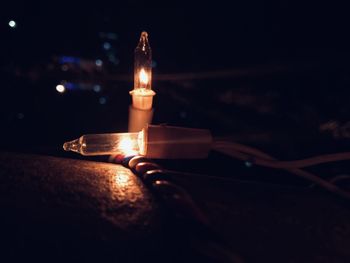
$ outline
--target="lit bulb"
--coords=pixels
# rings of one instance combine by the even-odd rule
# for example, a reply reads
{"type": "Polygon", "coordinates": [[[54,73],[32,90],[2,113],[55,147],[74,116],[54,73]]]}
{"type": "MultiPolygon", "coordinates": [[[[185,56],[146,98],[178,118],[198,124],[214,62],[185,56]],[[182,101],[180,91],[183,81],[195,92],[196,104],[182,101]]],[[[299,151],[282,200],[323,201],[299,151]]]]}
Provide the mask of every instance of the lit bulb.
{"type": "Polygon", "coordinates": [[[156,93],[151,89],[152,73],[152,52],[148,40],[148,36],[147,32],[142,32],[140,38],[139,42],[135,50],[134,57],[134,89],[130,93],[133,99],[133,106],[138,109],[147,110],[151,109],[152,105],[153,97],[156,93]]]}
{"type": "Polygon", "coordinates": [[[114,154],[133,155],[140,154],[144,152],[144,144],[143,131],[135,133],[123,133],[101,134],[92,134],[84,135],[77,139],[64,143],[63,147],[65,151],[71,151],[79,153],[82,155],[90,156],[91,155],[107,155],[114,154]]]}
{"type": "Polygon", "coordinates": [[[134,90],[139,89],[151,89],[152,67],[151,68],[152,62],[152,52],[148,40],[148,32],[142,32],[140,38],[139,42],[135,50],[134,55],[134,90]]]}
{"type": "Polygon", "coordinates": [[[173,127],[161,125],[147,125],[141,132],[126,133],[94,134],[84,135],[77,139],[64,143],[63,148],[67,151],[71,151],[79,153],[83,155],[122,155],[126,156],[139,155],[143,155],[149,158],[205,158],[210,150],[212,140],[210,131],[206,130],[185,128],[181,127],[173,127]]]}

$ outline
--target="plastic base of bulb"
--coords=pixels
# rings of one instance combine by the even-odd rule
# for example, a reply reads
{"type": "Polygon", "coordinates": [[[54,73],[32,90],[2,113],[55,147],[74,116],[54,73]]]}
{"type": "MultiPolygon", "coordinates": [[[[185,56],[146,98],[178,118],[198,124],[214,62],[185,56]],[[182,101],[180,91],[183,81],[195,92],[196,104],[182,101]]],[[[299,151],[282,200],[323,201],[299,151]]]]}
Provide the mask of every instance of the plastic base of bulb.
{"type": "Polygon", "coordinates": [[[145,110],[137,109],[130,105],[129,110],[129,120],[128,131],[131,132],[138,132],[140,131],[149,124],[153,123],[152,122],[153,113],[153,109],[145,110]]]}
{"type": "Polygon", "coordinates": [[[130,93],[132,97],[132,104],[134,108],[142,110],[151,110],[152,108],[153,101],[153,97],[155,94],[156,93],[152,90],[134,90],[130,92],[130,93]]]}
{"type": "Polygon", "coordinates": [[[147,158],[162,159],[195,159],[206,158],[211,148],[212,138],[211,134],[209,130],[177,127],[162,125],[149,125],[143,129],[143,138],[142,142],[144,147],[140,147],[140,151],[139,153],[147,158]]]}

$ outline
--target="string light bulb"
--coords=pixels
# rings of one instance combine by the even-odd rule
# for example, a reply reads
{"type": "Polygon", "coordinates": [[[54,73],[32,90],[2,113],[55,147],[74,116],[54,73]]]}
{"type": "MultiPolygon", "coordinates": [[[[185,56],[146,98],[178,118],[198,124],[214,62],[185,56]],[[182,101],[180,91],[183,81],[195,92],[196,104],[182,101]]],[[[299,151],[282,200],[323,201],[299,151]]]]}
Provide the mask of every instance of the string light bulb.
{"type": "Polygon", "coordinates": [[[135,49],[134,56],[134,89],[130,93],[132,98],[133,108],[144,110],[148,110],[152,109],[153,97],[155,93],[152,89],[152,52],[149,44],[148,37],[148,33],[144,31],[141,34],[139,42],[135,49]]]}
{"type": "Polygon", "coordinates": [[[117,154],[130,155],[134,155],[144,151],[143,149],[144,141],[143,136],[143,132],[139,132],[135,133],[122,133],[100,134],[90,134],[84,135],[77,139],[64,143],[63,147],[65,151],[71,151],[76,152],[82,155],[88,156],[103,155],[117,154]]]}
{"type": "Polygon", "coordinates": [[[104,155],[123,155],[127,156],[136,155],[142,155],[151,158],[167,158],[171,159],[184,158],[206,158],[211,147],[212,138],[209,130],[197,129],[159,125],[147,125],[141,132],[101,134],[92,134],[84,135],[77,139],[64,143],[63,147],[65,151],[73,151],[85,156],[104,155]]]}

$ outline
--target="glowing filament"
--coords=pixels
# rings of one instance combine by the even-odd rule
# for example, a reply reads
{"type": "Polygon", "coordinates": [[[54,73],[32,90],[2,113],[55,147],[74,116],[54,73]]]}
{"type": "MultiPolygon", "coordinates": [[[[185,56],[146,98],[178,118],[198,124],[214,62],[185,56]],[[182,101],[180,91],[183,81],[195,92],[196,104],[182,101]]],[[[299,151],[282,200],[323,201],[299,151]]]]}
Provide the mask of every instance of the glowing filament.
{"type": "Polygon", "coordinates": [[[119,143],[119,147],[120,151],[124,153],[126,155],[133,155],[138,153],[138,151],[134,148],[138,149],[137,141],[130,138],[124,137],[119,143]]]}
{"type": "Polygon", "coordinates": [[[146,86],[147,86],[148,82],[149,82],[149,78],[145,70],[142,68],[139,74],[140,83],[146,86]]]}

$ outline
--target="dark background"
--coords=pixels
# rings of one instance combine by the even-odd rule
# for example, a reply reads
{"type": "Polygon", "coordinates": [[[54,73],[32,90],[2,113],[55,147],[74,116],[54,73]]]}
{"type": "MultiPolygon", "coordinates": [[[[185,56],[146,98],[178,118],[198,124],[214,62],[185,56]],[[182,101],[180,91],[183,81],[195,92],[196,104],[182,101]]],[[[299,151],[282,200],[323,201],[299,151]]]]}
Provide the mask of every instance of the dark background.
{"type": "MultiPolygon", "coordinates": [[[[0,196],[1,218],[0,259],[9,254],[12,259],[43,261],[95,261],[119,259],[136,259],[158,261],[199,261],[196,252],[209,262],[208,255],[219,256],[224,252],[215,242],[213,251],[206,242],[213,236],[190,224],[186,224],[176,213],[183,210],[164,204],[155,187],[149,190],[128,170],[128,177],[133,183],[125,187],[113,184],[118,173],[124,174],[122,166],[72,160],[79,159],[107,161],[108,157],[85,157],[62,149],[63,143],[88,133],[125,132],[128,126],[128,111],[131,100],[129,92],[133,87],[133,53],[142,30],[148,31],[153,52],[153,89],[157,94],[154,100],[154,123],[210,129],[215,137],[224,137],[266,151],[281,160],[294,160],[319,154],[350,151],[350,53],[348,8],[334,3],[297,3],[293,1],[232,1],[228,6],[214,0],[208,4],[164,1],[159,6],[152,2],[86,1],[12,1],[0,2],[0,152],[39,153],[45,156],[0,153],[0,196]],[[142,199],[134,199],[136,190],[142,187],[145,194],[142,199]],[[65,92],[61,93],[56,90],[57,85],[65,85],[65,92]],[[150,217],[155,218],[154,226],[145,224],[150,217]],[[47,155],[69,158],[52,158],[47,155]]],[[[154,160],[163,167],[202,175],[177,173],[178,184],[184,187],[209,218],[213,229],[233,244],[230,253],[236,253],[248,261],[297,262],[349,262],[349,221],[348,204],[327,194],[310,182],[283,171],[263,168],[213,152],[204,160],[154,160]]],[[[350,162],[342,161],[305,169],[325,179],[348,174],[350,162]]],[[[345,190],[347,179],[337,183],[345,190]]]]}
{"type": "MultiPolygon", "coordinates": [[[[142,3],[136,2],[126,3],[99,1],[87,2],[37,1],[12,1],[1,4],[0,15],[1,47],[0,51],[1,93],[0,111],[1,133],[0,146],[2,150],[35,153],[81,158],[77,154],[63,152],[62,143],[87,133],[122,132],[127,131],[128,107],[131,101],[128,91],[132,89],[133,69],[133,52],[142,29],[149,33],[154,62],[153,88],[156,92],[154,123],[166,123],[174,125],[211,129],[215,136],[229,136],[237,141],[259,147],[276,155],[281,159],[290,159],[306,157],[314,154],[347,150],[349,146],[350,127],[349,116],[350,53],[347,38],[349,26],[345,7],[327,4],[297,4],[293,1],[282,1],[270,3],[259,1],[232,1],[231,5],[188,3],[179,3],[165,9],[150,2],[142,3]],[[65,84],[66,90],[63,94],[56,91],[57,84],[65,84]],[[10,20],[16,21],[16,28],[9,27],[10,20]],[[94,63],[99,60],[104,64],[100,67],[94,63]]],[[[231,160],[215,156],[210,166],[227,165],[231,160]]],[[[343,172],[342,167],[337,166],[337,172],[343,172]]]]}

